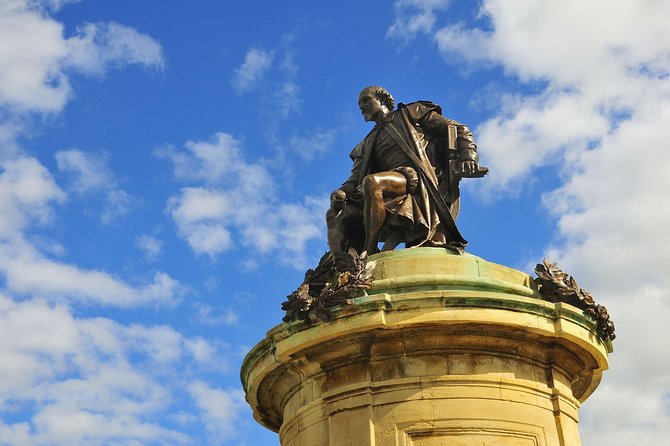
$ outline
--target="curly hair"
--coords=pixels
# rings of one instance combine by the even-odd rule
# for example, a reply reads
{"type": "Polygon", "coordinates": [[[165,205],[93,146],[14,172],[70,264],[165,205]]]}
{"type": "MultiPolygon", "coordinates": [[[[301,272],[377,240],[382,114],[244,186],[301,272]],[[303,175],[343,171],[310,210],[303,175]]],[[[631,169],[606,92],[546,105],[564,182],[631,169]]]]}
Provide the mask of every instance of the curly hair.
{"type": "Polygon", "coordinates": [[[370,89],[373,93],[379,100],[382,104],[386,106],[389,110],[393,110],[395,105],[395,101],[392,95],[384,88],[380,86],[369,86],[360,91],[362,92],[370,89]]]}

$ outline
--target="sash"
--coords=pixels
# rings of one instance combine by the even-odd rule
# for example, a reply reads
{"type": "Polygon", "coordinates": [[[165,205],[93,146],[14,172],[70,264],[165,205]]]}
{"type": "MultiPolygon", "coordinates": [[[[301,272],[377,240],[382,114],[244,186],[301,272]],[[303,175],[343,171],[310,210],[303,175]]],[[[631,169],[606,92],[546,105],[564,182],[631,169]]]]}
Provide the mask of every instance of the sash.
{"type": "MultiPolygon", "coordinates": [[[[412,160],[416,167],[416,170],[427,190],[430,198],[435,204],[436,212],[440,220],[442,230],[448,243],[460,252],[467,242],[463,237],[457,227],[448,207],[443,198],[438,192],[438,188],[437,179],[435,173],[432,169],[428,160],[422,161],[403,136],[394,121],[389,121],[382,127],[407,156],[412,160]]],[[[403,113],[403,119],[407,119],[403,113]]],[[[410,125],[406,121],[404,125],[410,125]]]]}

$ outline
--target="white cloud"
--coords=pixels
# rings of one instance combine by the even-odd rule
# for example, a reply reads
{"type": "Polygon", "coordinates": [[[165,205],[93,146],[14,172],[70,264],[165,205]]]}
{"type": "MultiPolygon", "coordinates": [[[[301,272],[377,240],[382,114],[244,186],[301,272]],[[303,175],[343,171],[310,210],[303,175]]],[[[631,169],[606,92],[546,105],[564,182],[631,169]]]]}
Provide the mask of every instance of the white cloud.
{"type": "MultiPolygon", "coordinates": [[[[54,206],[64,201],[67,195],[56,183],[47,169],[35,158],[24,155],[15,139],[31,124],[25,112],[59,112],[71,95],[67,72],[102,74],[108,67],[132,64],[161,68],[163,62],[160,47],[155,41],[129,28],[116,24],[89,24],[67,39],[63,34],[63,25],[47,15],[68,2],[55,0],[48,2],[20,0],[10,0],[0,3],[0,92],[0,116],[6,120],[0,127],[0,142],[2,146],[0,165],[0,270],[10,291],[28,295],[35,293],[50,299],[78,300],[120,306],[176,303],[184,288],[166,273],[156,272],[145,283],[134,286],[106,272],[82,269],[75,265],[53,261],[28,241],[32,224],[49,224],[54,216],[54,206]]],[[[69,150],[56,153],[57,166],[72,177],[72,190],[79,192],[100,191],[104,196],[101,218],[107,223],[127,212],[135,200],[117,186],[104,154],[88,154],[78,150],[69,150]]]]}
{"type": "Polygon", "coordinates": [[[247,175],[247,183],[251,182],[256,187],[268,187],[263,177],[266,173],[263,166],[248,163],[243,159],[241,143],[230,134],[218,132],[208,141],[189,141],[185,142],[186,152],[171,147],[167,147],[156,151],[157,156],[170,159],[174,165],[174,173],[177,178],[187,180],[201,180],[211,184],[222,182],[226,184],[234,184],[242,176],[247,175]]]}
{"type": "Polygon", "coordinates": [[[285,119],[293,113],[298,112],[302,103],[299,86],[293,80],[287,80],[278,84],[272,96],[274,100],[274,104],[278,113],[278,118],[285,119]]]}
{"type": "MultiPolygon", "coordinates": [[[[179,377],[203,364],[221,360],[218,349],[202,338],[189,338],[166,326],[122,325],[106,318],[76,319],[68,307],[50,305],[38,299],[17,302],[6,296],[0,295],[0,389],[0,415],[4,422],[0,422],[0,444],[25,445],[63,444],[78,446],[93,446],[115,444],[192,444],[192,439],[185,434],[174,430],[167,421],[180,416],[183,406],[175,404],[182,395],[184,384],[179,377]],[[21,421],[11,422],[14,413],[22,413],[21,421]]],[[[203,427],[221,436],[232,435],[244,402],[240,391],[219,391],[202,381],[190,384],[186,396],[196,397],[197,408],[203,412],[203,427]]],[[[200,421],[192,418],[192,424],[200,421]]]]}
{"type": "Polygon", "coordinates": [[[0,105],[10,104],[21,108],[36,109],[42,111],[56,111],[62,108],[70,92],[69,82],[59,62],[67,57],[67,44],[62,35],[63,30],[61,24],[44,16],[36,11],[29,9],[25,2],[12,1],[0,9],[0,64],[4,67],[0,74],[0,105]]]}
{"type": "Polygon", "coordinates": [[[7,113],[3,113],[0,109],[0,158],[5,159],[11,159],[20,156],[22,151],[16,140],[16,136],[23,130],[24,126],[19,118],[7,113]]]}
{"type": "Polygon", "coordinates": [[[157,154],[171,159],[175,167],[175,175],[179,178],[204,181],[204,186],[186,187],[168,200],[167,210],[177,225],[179,234],[186,240],[195,253],[213,256],[239,245],[254,248],[258,253],[286,252],[283,262],[302,268],[306,260],[305,248],[309,241],[323,237],[323,217],[326,207],[323,201],[308,198],[302,203],[285,204],[278,199],[272,173],[261,163],[248,162],[242,155],[241,143],[226,133],[218,133],[209,141],[190,141],[185,144],[187,150],[182,152],[172,149],[162,149],[157,154]]]}
{"type": "Polygon", "coordinates": [[[528,1],[488,0],[483,3],[480,18],[487,21],[487,29],[469,28],[463,23],[450,24],[436,33],[435,40],[448,61],[468,62],[473,69],[499,64],[506,74],[533,85],[532,93],[521,91],[502,97],[500,111],[475,129],[482,156],[492,172],[482,191],[487,194],[514,191],[532,179],[536,167],[552,165],[559,169],[561,185],[544,194],[544,204],[558,223],[558,235],[546,253],[595,295],[596,301],[607,306],[618,328],[609,370],[605,375],[600,389],[583,405],[581,428],[583,443],[595,446],[617,444],[656,445],[661,438],[670,438],[670,408],[667,403],[670,392],[670,357],[658,349],[670,342],[667,330],[658,330],[670,317],[670,281],[666,272],[670,261],[670,202],[666,194],[670,189],[670,153],[666,148],[670,135],[670,31],[666,18],[670,13],[670,3],[650,1],[528,1]]]}
{"type": "Polygon", "coordinates": [[[46,168],[33,158],[21,157],[22,158],[0,161],[0,240],[13,238],[24,229],[26,225],[34,221],[44,224],[48,222],[52,216],[51,202],[59,202],[65,198],[65,194],[56,184],[46,168]]]}
{"type": "Polygon", "coordinates": [[[202,338],[197,338],[193,339],[187,340],[184,344],[185,349],[189,351],[193,358],[200,363],[206,363],[210,362],[213,358],[215,354],[215,350],[209,342],[202,338]]]}
{"type": "Polygon", "coordinates": [[[190,247],[198,254],[206,254],[213,256],[228,249],[232,246],[231,234],[227,227],[227,223],[232,219],[233,207],[230,195],[223,191],[211,190],[204,188],[185,188],[180,191],[180,195],[171,197],[168,202],[168,211],[177,225],[179,234],[186,239],[190,247]]]}
{"type": "Polygon", "coordinates": [[[103,271],[81,269],[75,265],[55,261],[46,257],[32,246],[23,240],[15,240],[11,243],[0,244],[0,271],[5,277],[8,289],[24,295],[38,295],[52,299],[65,299],[123,307],[130,307],[150,304],[173,305],[180,299],[185,289],[180,283],[163,272],[157,272],[143,284],[134,286],[103,271]]]}
{"type": "MultiPolygon", "coordinates": [[[[102,75],[107,69],[131,64],[160,69],[164,63],[158,42],[127,27],[113,23],[86,24],[66,38],[63,25],[49,16],[69,0],[0,0],[0,155],[0,275],[4,292],[0,296],[0,445],[50,445],[97,446],[117,444],[194,444],[189,436],[176,430],[172,421],[184,409],[179,400],[188,397],[180,377],[203,371],[219,370],[227,363],[220,347],[200,338],[187,338],[172,328],[161,326],[122,325],[105,318],[76,318],[70,304],[88,303],[88,310],[97,305],[121,307],[174,304],[185,291],[181,284],[162,271],[140,274],[133,284],[114,274],[53,259],[42,250],[64,256],[65,249],[49,238],[34,234],[35,225],[48,225],[58,217],[56,210],[67,199],[82,199],[83,193],[96,193],[104,197],[103,219],[112,220],[135,200],[119,188],[104,156],[74,150],[59,152],[55,159],[60,170],[72,179],[71,187],[60,188],[47,168],[34,157],[27,156],[16,140],[27,132],[37,114],[59,112],[73,95],[68,78],[73,74],[102,75]]],[[[155,253],[155,248],[145,243],[144,248],[155,253]]]]}
{"type": "MultiPolygon", "coordinates": [[[[28,0],[27,3],[31,7],[43,10],[57,11],[67,4],[70,3],[77,3],[82,0],[28,0]]],[[[7,2],[11,2],[22,5],[26,3],[24,0],[7,0],[7,2]]]]}
{"type": "Polygon", "coordinates": [[[273,52],[255,48],[251,48],[246,54],[244,62],[235,70],[232,82],[233,86],[238,93],[244,93],[254,88],[262,79],[264,75],[271,66],[274,56],[273,52]]]}
{"type": "MultiPolygon", "coordinates": [[[[172,328],[165,326],[160,326],[148,327],[141,325],[134,324],[126,328],[125,332],[133,342],[133,348],[144,353],[154,361],[161,363],[169,363],[179,360],[183,353],[182,351],[184,341],[181,334],[172,328]]],[[[192,339],[187,342],[194,342],[192,339]]]]}
{"type": "Polygon", "coordinates": [[[51,260],[26,240],[26,233],[32,223],[48,224],[54,213],[52,205],[64,200],[65,194],[56,184],[47,169],[34,158],[24,157],[0,162],[0,259],[0,273],[4,275],[9,289],[22,294],[38,294],[48,298],[81,300],[125,307],[150,304],[174,304],[183,292],[183,287],[166,273],[156,272],[147,283],[137,286],[133,286],[103,271],[85,270],[73,265],[51,260]]]}
{"type": "Polygon", "coordinates": [[[59,112],[73,94],[68,77],[70,72],[101,75],[111,67],[120,67],[130,64],[136,64],[152,68],[161,68],[164,63],[160,45],[151,38],[125,26],[114,23],[88,24],[82,27],[72,36],[66,38],[62,24],[48,16],[46,6],[55,9],[63,5],[64,1],[54,1],[47,3],[24,0],[3,1],[0,7],[0,64],[3,68],[0,72],[0,107],[7,106],[17,111],[59,112]]]}
{"type": "Polygon", "coordinates": [[[144,254],[146,260],[151,261],[155,260],[161,253],[163,248],[163,241],[148,235],[144,234],[137,237],[135,241],[136,244],[144,254]]]}
{"type": "Polygon", "coordinates": [[[128,214],[131,210],[137,206],[138,200],[123,190],[119,189],[111,189],[106,192],[100,215],[101,222],[105,224],[113,224],[118,222],[120,218],[128,214]]]}
{"type": "Polygon", "coordinates": [[[496,168],[492,173],[491,187],[507,186],[558,152],[578,153],[597,143],[619,124],[625,124],[628,116],[643,118],[643,114],[653,113],[663,102],[657,100],[668,95],[667,75],[670,58],[666,46],[670,32],[659,20],[667,10],[665,3],[649,2],[648,7],[642,7],[636,2],[617,2],[615,6],[602,0],[587,4],[548,2],[512,3],[515,7],[495,1],[488,1],[483,5],[482,14],[492,22],[493,31],[466,28],[459,23],[442,28],[434,38],[448,60],[493,63],[501,64],[508,74],[517,76],[523,81],[543,82],[547,85],[539,95],[515,95],[505,100],[500,114],[482,125],[478,132],[480,146],[492,148],[489,155],[496,168]],[[622,30],[641,27],[640,32],[629,33],[622,30]],[[564,29],[572,30],[567,36],[564,29]]]}
{"type": "MultiPolygon", "coordinates": [[[[136,199],[118,187],[116,178],[109,167],[109,156],[106,152],[96,153],[89,153],[76,149],[70,149],[57,152],[55,156],[58,169],[70,177],[69,190],[78,195],[93,194],[102,194],[104,197],[100,211],[100,219],[105,224],[112,224],[132,210],[137,203],[136,199]]],[[[96,200],[96,205],[100,204],[100,200],[96,200]]]]}
{"type": "Polygon", "coordinates": [[[96,189],[104,189],[115,182],[112,174],[108,166],[109,156],[106,152],[96,154],[88,153],[75,149],[59,151],[55,155],[55,159],[59,170],[72,175],[72,189],[74,192],[81,193],[96,189]]]}
{"type": "Polygon", "coordinates": [[[165,65],[160,44],[152,38],[139,32],[132,28],[112,22],[107,23],[87,24],[78,29],[76,35],[68,40],[68,53],[67,66],[83,73],[99,75],[104,74],[110,67],[119,68],[133,64],[141,65],[155,69],[162,69],[165,65]]]}
{"type": "Polygon", "coordinates": [[[436,20],[435,12],[446,9],[449,3],[449,0],[398,0],[394,1],[395,17],[393,24],[387,30],[387,37],[400,39],[407,43],[419,33],[426,34],[432,30],[436,20]]]}
{"type": "Polygon", "coordinates": [[[270,50],[264,50],[253,48],[247,52],[244,63],[236,69],[232,81],[233,88],[240,94],[256,89],[262,91],[262,107],[265,111],[266,119],[264,127],[269,139],[274,142],[279,123],[295,113],[299,113],[302,102],[299,85],[296,80],[299,69],[290,46],[293,39],[293,35],[285,35],[277,48],[270,50]]]}
{"type": "Polygon", "coordinates": [[[215,441],[220,442],[240,435],[239,418],[241,411],[247,407],[244,398],[244,392],[240,389],[225,389],[227,390],[213,388],[201,381],[195,381],[188,386],[188,390],[201,412],[201,416],[205,423],[207,429],[215,441]]]}
{"type": "Polygon", "coordinates": [[[196,312],[196,316],[199,323],[207,325],[217,325],[221,324],[226,325],[236,325],[239,320],[239,315],[233,310],[229,308],[222,311],[217,311],[211,306],[200,303],[195,303],[196,312]]]}
{"type": "Polygon", "coordinates": [[[34,301],[18,305],[4,296],[0,296],[0,329],[2,333],[0,348],[3,366],[0,370],[0,408],[5,410],[10,395],[29,386],[34,382],[63,371],[65,367],[65,357],[77,344],[77,334],[71,317],[65,308],[59,307],[52,308],[42,301],[34,301]],[[50,353],[44,356],[39,353],[50,353]]]}
{"type": "Polygon", "coordinates": [[[336,134],[335,130],[319,130],[303,134],[294,134],[290,139],[290,144],[292,151],[299,154],[305,160],[310,161],[322,155],[331,149],[336,139],[336,134]]]}

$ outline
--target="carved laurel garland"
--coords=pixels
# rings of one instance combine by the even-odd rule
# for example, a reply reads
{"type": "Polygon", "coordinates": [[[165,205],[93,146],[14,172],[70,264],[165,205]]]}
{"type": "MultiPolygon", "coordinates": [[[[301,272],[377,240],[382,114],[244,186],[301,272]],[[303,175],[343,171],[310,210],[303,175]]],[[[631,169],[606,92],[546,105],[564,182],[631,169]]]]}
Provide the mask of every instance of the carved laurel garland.
{"type": "Polygon", "coordinates": [[[609,315],[605,306],[596,304],[593,298],[589,292],[579,287],[574,277],[568,275],[557,267],[555,263],[550,262],[545,258],[542,264],[537,264],[535,270],[538,277],[536,280],[539,286],[539,290],[544,298],[553,302],[564,302],[577,307],[583,310],[596,321],[596,330],[599,336],[605,340],[615,340],[615,331],[614,324],[609,315]]]}
{"type": "Polygon", "coordinates": [[[322,256],[316,269],[307,271],[303,282],[298,289],[291,293],[282,304],[282,309],[286,311],[285,322],[298,318],[308,322],[329,321],[332,315],[330,310],[336,305],[351,304],[353,298],[361,296],[372,287],[372,277],[376,262],[368,261],[366,252],[360,255],[352,249],[347,252],[327,252],[322,256]]]}

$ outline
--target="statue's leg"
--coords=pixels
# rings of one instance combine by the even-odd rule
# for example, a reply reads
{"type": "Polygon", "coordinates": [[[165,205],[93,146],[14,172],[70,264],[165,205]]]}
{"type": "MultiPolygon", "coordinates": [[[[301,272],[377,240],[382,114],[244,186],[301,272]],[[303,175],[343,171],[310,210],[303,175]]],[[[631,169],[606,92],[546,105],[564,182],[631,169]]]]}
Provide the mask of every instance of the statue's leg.
{"type": "Polygon", "coordinates": [[[331,252],[343,252],[347,250],[347,245],[346,241],[345,228],[341,223],[337,222],[337,218],[329,215],[334,210],[330,209],[328,210],[326,219],[327,225],[327,233],[328,245],[331,252]]]}
{"type": "Polygon", "coordinates": [[[384,198],[384,194],[401,195],[406,193],[407,185],[407,180],[403,175],[397,172],[388,171],[368,175],[363,179],[364,210],[363,214],[364,218],[365,234],[365,238],[364,247],[368,254],[372,254],[378,251],[377,245],[383,224],[386,217],[386,212],[384,198]]]}
{"type": "Polygon", "coordinates": [[[355,205],[346,204],[341,211],[331,208],[326,212],[327,236],[329,249],[333,252],[345,252],[350,248],[354,248],[358,252],[362,250],[363,237],[358,234],[363,232],[363,220],[362,211],[359,206],[355,205]]]}

